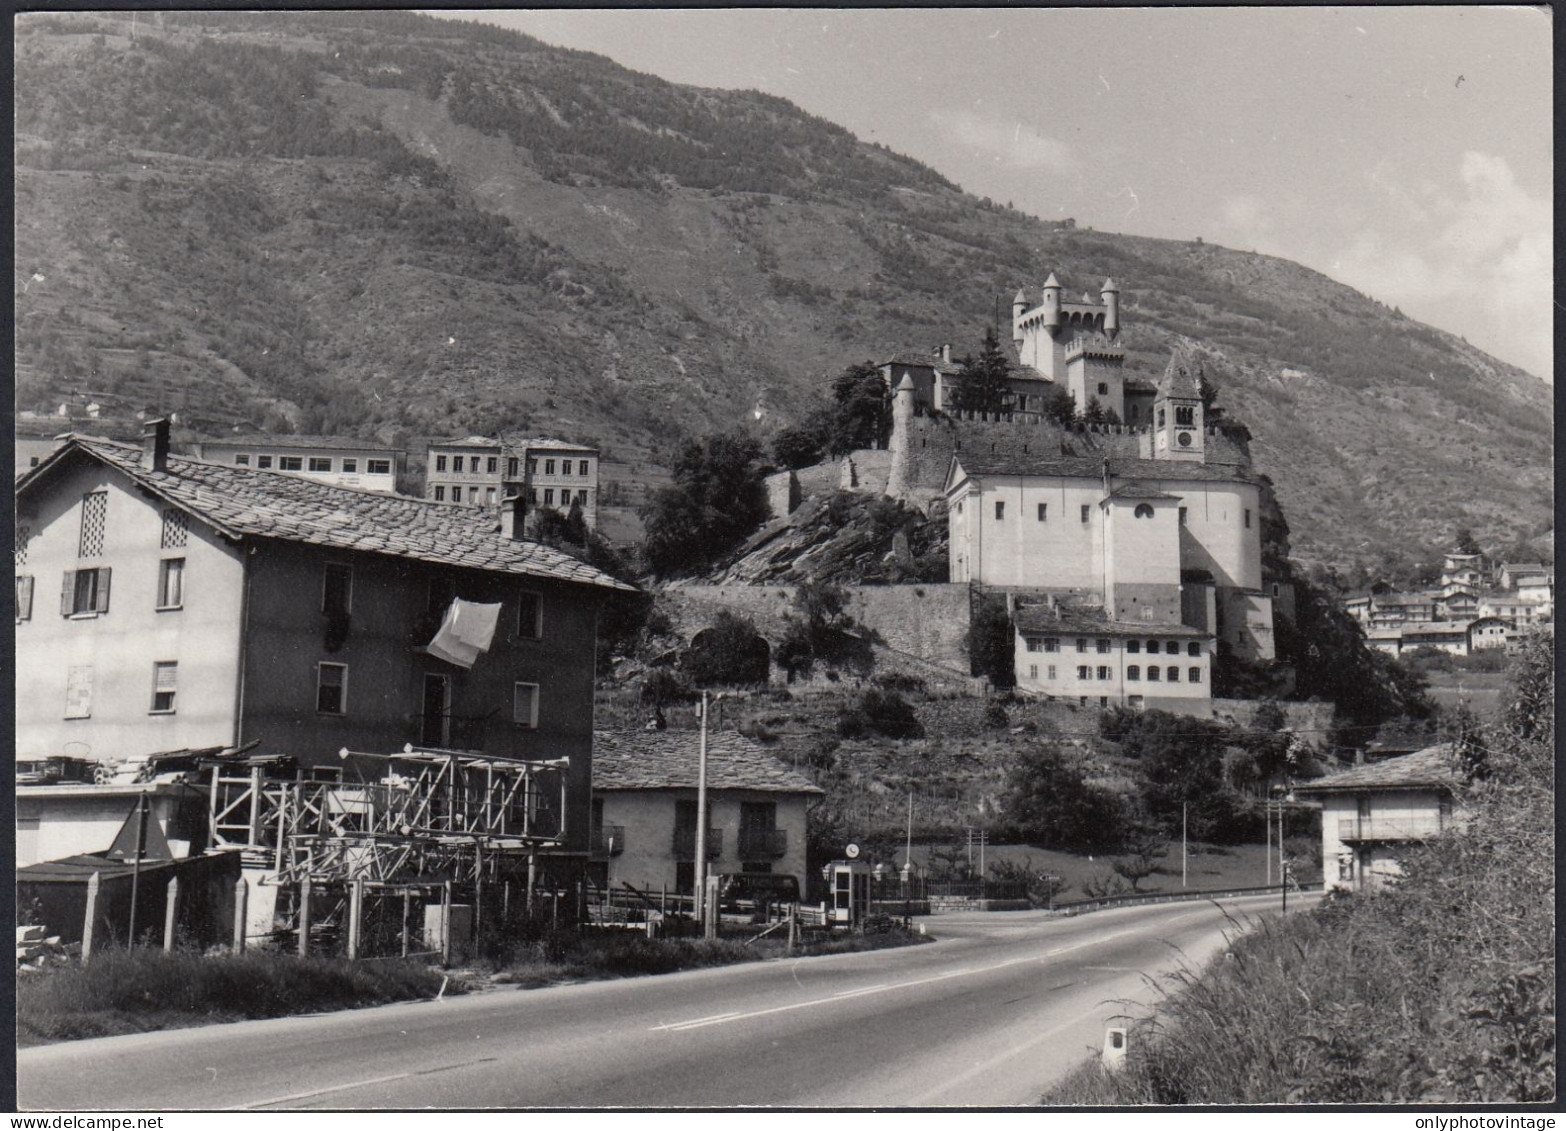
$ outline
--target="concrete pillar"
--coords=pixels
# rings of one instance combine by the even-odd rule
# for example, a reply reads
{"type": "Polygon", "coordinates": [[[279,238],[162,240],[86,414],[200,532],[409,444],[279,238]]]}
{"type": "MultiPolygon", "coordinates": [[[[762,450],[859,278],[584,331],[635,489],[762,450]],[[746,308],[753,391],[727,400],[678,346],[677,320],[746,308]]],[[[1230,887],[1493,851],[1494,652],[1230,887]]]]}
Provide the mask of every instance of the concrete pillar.
{"type": "Polygon", "coordinates": [[[248,908],[248,883],[242,876],[236,883],[234,893],[233,953],[241,954],[245,951],[248,908]]]}
{"type": "Polygon", "coordinates": [[[81,956],[84,965],[89,961],[93,948],[97,915],[97,907],[100,891],[101,873],[94,871],[89,878],[86,887],[86,899],[81,956]]]}
{"type": "Polygon", "coordinates": [[[302,959],[309,956],[309,935],[311,923],[311,905],[312,887],[310,877],[305,877],[301,882],[299,892],[297,953],[302,959]]]}
{"type": "Polygon", "coordinates": [[[167,885],[165,908],[164,939],[163,948],[165,953],[171,953],[174,948],[180,886],[178,877],[170,879],[167,885]]]}

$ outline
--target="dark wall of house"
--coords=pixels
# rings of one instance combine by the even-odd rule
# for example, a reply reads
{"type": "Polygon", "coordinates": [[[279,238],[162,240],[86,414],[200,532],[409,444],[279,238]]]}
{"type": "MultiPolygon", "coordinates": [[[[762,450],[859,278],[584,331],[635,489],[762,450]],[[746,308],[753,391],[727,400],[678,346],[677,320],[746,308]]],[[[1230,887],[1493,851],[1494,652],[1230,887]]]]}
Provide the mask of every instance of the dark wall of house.
{"type": "MultiPolygon", "coordinates": [[[[306,766],[344,766],[338,750],[392,755],[410,742],[529,759],[571,758],[567,811],[568,848],[585,851],[587,843],[597,596],[590,588],[509,575],[447,568],[371,554],[344,553],[295,544],[262,542],[250,553],[242,699],[243,740],[260,739],[265,750],[289,753],[306,766]],[[467,671],[423,652],[438,628],[448,594],[503,606],[492,645],[467,671]],[[445,743],[429,742],[424,720],[426,675],[449,677],[449,727],[445,743]],[[323,588],[328,564],[351,566],[353,575],[349,616],[336,626],[323,611],[323,588]],[[323,663],[347,665],[346,709],[340,716],[317,711],[318,666],[323,663]],[[513,686],[519,681],[538,685],[537,728],[513,721],[513,686]],[[523,592],[538,593],[542,608],[542,638],[524,639],[518,631],[519,606],[523,592]]],[[[366,761],[357,772],[376,775],[376,763],[366,761]]]]}

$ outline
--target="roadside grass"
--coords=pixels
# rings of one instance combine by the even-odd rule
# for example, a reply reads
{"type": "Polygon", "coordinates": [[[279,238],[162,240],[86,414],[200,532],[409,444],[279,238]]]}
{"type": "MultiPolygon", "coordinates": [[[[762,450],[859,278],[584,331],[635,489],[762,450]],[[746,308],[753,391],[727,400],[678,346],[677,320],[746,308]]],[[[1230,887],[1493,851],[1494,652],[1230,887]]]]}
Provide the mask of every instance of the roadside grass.
{"type": "MultiPolygon", "coordinates": [[[[497,943],[486,956],[448,974],[419,960],[370,960],[358,962],[257,950],[238,955],[138,949],[101,951],[88,964],[59,967],[18,979],[16,1006],[18,1047],[90,1038],[356,1008],[433,997],[443,990],[450,995],[493,985],[513,984],[528,988],[664,973],[777,958],[787,954],[786,940],[770,936],[747,946],[742,939],[665,938],[650,940],[632,931],[597,930],[549,932],[531,941],[497,943]]],[[[932,940],[896,927],[884,934],[807,936],[795,952],[800,957],[897,947],[932,940]]]]}
{"type": "MultiPolygon", "coordinates": [[[[775,935],[750,943],[735,937],[648,939],[633,930],[601,929],[546,935],[530,942],[516,942],[497,947],[472,965],[476,972],[489,972],[487,982],[534,988],[584,981],[632,977],[767,960],[789,956],[786,940],[775,935]]],[[[793,954],[799,957],[878,950],[934,941],[925,936],[895,927],[882,934],[806,933],[793,954]]]]}
{"type": "Polygon", "coordinates": [[[1327,1103],[1540,1103],[1555,1098],[1555,1016],[1553,639],[1545,638],[1530,645],[1514,676],[1501,720],[1470,741],[1461,762],[1475,775],[1456,800],[1466,816],[1453,832],[1400,853],[1401,879],[1367,895],[1332,896],[1311,912],[1264,921],[1237,939],[1203,971],[1184,969],[1162,984],[1169,994],[1152,1015],[1130,1022],[1126,1062],[1113,1074],[1094,1062],[1080,1067],[1042,1098],[1047,1105],[1327,1103]]]}
{"type": "Polygon", "coordinates": [[[442,975],[415,961],[351,963],[343,959],[310,958],[265,951],[205,956],[192,952],[139,949],[101,951],[88,964],[67,966],[19,979],[15,991],[18,1046],[367,1006],[435,996],[442,984],[442,975]]]}

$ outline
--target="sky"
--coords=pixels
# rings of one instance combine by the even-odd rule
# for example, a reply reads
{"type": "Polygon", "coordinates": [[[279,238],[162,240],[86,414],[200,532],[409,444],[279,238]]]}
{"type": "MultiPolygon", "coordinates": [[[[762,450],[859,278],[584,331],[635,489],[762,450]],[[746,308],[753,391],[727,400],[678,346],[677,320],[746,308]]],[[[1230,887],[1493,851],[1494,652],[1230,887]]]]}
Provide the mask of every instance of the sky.
{"type": "Polygon", "coordinates": [[[1552,382],[1553,376],[1553,32],[1548,8],[1456,6],[1339,8],[492,10],[470,14],[555,44],[600,53],[630,68],[682,83],[771,93],[937,169],[966,190],[1046,218],[1074,217],[1080,227],[1206,242],[1285,257],[1309,266],[1552,382]]]}

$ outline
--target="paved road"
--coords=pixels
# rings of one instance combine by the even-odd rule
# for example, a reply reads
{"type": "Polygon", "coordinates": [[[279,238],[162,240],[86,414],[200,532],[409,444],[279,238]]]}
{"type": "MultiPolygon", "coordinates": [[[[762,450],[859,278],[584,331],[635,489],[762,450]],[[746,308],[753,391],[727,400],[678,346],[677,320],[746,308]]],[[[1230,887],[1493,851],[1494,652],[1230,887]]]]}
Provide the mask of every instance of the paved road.
{"type": "Polygon", "coordinates": [[[18,1101],[22,1110],[688,1106],[1001,1106],[1027,1103],[1098,1046],[1108,1019],[1157,996],[1148,976],[1204,961],[1221,947],[1230,918],[1273,911],[1277,900],[1252,897],[1223,903],[1179,903],[1104,911],[1068,920],[1035,913],[943,915],[923,921],[940,942],[898,950],[770,962],[656,977],[385,1006],[375,1009],[68,1043],[18,1053],[18,1101]]]}

